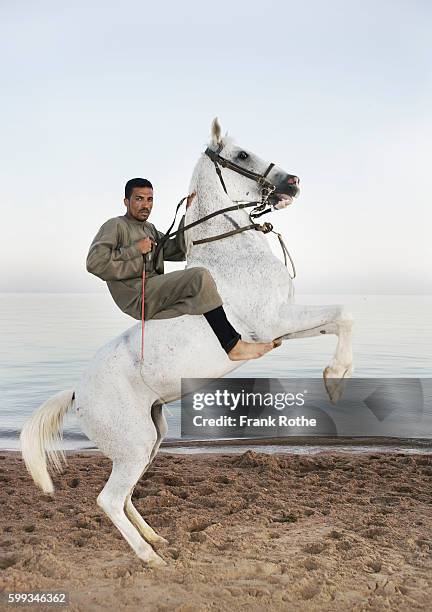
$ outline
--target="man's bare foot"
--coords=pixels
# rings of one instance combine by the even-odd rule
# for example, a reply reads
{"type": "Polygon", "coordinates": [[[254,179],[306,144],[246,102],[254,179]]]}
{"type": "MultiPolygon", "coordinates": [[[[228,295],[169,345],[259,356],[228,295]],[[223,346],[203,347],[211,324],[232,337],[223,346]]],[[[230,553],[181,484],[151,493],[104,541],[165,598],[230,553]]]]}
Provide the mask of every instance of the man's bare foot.
{"type": "Polygon", "coordinates": [[[255,359],[260,357],[281,344],[281,339],[266,343],[249,343],[241,340],[240,339],[228,354],[229,359],[235,361],[255,359]]]}

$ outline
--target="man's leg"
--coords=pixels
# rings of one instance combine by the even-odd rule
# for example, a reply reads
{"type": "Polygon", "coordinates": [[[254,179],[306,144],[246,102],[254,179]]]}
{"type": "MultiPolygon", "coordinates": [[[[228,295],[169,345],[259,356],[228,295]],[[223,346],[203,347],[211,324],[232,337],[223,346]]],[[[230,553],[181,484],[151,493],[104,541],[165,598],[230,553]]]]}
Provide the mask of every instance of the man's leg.
{"type": "Polygon", "coordinates": [[[248,343],[241,340],[240,334],[236,331],[228,320],[222,305],[215,309],[203,314],[206,318],[227,354],[230,359],[234,361],[241,360],[245,360],[257,358],[263,355],[270,350],[280,345],[282,341],[276,341],[269,343],[248,343]]]}
{"type": "Polygon", "coordinates": [[[218,338],[221,345],[228,354],[234,347],[241,338],[241,336],[233,327],[227,319],[223,306],[220,306],[203,314],[218,338]]]}
{"type": "Polygon", "coordinates": [[[170,318],[187,314],[203,314],[222,305],[222,299],[217,290],[216,285],[210,273],[205,268],[195,267],[164,274],[151,276],[146,279],[145,286],[145,319],[157,319],[170,318]]]}
{"type": "Polygon", "coordinates": [[[279,344],[271,343],[249,343],[242,341],[240,335],[229,322],[222,307],[222,301],[213,278],[206,268],[195,267],[147,278],[145,286],[145,319],[152,319],[170,318],[186,314],[204,314],[211,327],[231,360],[246,360],[260,357],[279,344]]]}

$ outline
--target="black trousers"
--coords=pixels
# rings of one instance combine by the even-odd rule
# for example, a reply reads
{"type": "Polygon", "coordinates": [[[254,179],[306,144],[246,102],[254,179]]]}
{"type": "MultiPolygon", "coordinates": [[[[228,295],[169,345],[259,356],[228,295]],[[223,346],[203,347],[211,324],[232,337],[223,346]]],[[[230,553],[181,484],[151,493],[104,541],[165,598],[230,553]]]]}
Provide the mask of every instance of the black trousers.
{"type": "Polygon", "coordinates": [[[220,306],[203,314],[206,318],[227,354],[231,351],[231,350],[241,338],[241,336],[233,327],[227,319],[223,306],[220,306]]]}

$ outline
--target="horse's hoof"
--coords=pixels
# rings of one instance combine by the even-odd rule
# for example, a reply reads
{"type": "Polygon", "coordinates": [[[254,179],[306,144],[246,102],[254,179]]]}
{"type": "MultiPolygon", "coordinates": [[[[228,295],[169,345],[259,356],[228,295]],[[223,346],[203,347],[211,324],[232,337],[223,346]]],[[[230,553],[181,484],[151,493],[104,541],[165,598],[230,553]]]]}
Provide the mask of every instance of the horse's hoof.
{"type": "Polygon", "coordinates": [[[273,348],[277,348],[277,347],[281,346],[282,342],[282,339],[280,338],[278,338],[273,340],[273,348]]]}
{"type": "Polygon", "coordinates": [[[157,536],[156,538],[152,539],[151,543],[154,544],[161,545],[165,545],[169,544],[169,541],[161,536],[157,536]]]}
{"type": "Polygon", "coordinates": [[[147,562],[148,566],[153,568],[162,567],[167,565],[166,561],[161,557],[155,553],[147,562]]]}

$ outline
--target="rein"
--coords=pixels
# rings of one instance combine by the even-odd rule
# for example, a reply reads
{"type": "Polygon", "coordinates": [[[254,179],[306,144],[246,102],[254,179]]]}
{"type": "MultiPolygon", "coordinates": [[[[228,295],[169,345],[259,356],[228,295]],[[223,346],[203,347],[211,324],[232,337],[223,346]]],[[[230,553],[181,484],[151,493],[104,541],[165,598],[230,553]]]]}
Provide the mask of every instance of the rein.
{"type": "Polygon", "coordinates": [[[141,296],[142,301],[141,308],[141,362],[145,361],[144,360],[144,333],[145,325],[144,327],[145,311],[145,301],[144,303],[145,297],[145,255],[143,258],[143,269],[141,283],[141,287],[142,291],[141,296]]]}

